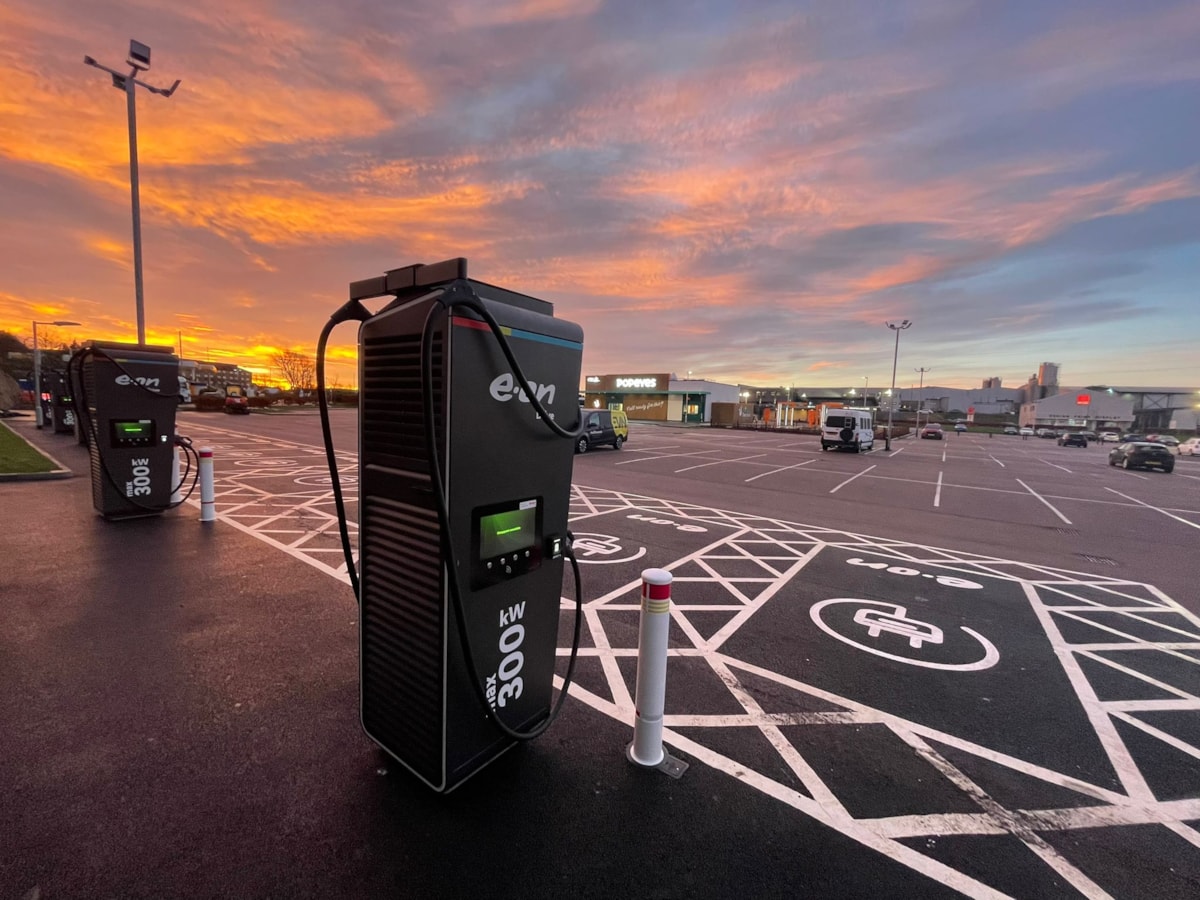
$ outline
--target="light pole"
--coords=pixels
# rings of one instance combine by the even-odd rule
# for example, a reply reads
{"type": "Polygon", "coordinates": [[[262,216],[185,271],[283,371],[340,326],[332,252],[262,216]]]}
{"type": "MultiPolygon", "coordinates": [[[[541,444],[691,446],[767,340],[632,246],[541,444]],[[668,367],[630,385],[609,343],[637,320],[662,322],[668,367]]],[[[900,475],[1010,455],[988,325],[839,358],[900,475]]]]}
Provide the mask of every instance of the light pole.
{"type": "Polygon", "coordinates": [[[149,69],[151,49],[146,45],[132,39],[126,63],[132,70],[126,75],[99,63],[93,58],[85,55],[84,63],[107,72],[112,76],[112,85],[126,93],[129,136],[130,182],[131,196],[135,286],[138,344],[145,344],[145,334],[140,211],[136,126],[135,87],[139,85],[158,95],[169,98],[182,82],[178,78],[170,88],[159,88],[137,79],[139,73],[149,69]]]}
{"type": "MultiPolygon", "coordinates": [[[[887,327],[895,332],[895,340],[892,379],[890,394],[894,394],[896,369],[898,357],[898,347],[900,332],[910,327],[913,323],[906,319],[898,324],[886,322],[887,327]]],[[[892,430],[894,402],[889,402],[888,426],[885,438],[885,450],[890,451],[890,439],[892,430]]]]}
{"type": "Polygon", "coordinates": [[[919,419],[921,410],[924,405],[923,400],[923,379],[924,373],[932,370],[929,368],[922,367],[914,370],[920,373],[920,385],[918,390],[918,394],[916,422],[916,427],[919,432],[919,419]]]}
{"type": "Polygon", "coordinates": [[[52,321],[36,321],[32,321],[33,331],[34,378],[34,395],[36,428],[42,429],[44,424],[41,393],[40,366],[40,352],[37,329],[37,325],[50,325],[60,327],[77,326],[82,323],[62,320],[52,321]]]}

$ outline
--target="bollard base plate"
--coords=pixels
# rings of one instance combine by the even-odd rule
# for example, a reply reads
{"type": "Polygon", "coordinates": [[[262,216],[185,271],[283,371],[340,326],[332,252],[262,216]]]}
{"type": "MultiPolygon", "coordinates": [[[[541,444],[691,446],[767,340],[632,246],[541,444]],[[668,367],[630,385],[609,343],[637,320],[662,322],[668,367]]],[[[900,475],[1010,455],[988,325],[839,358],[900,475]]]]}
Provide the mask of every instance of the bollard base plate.
{"type": "Polygon", "coordinates": [[[679,779],[689,767],[688,763],[672,756],[664,745],[662,749],[662,758],[657,764],[649,764],[637,759],[634,754],[634,746],[632,742],[627,748],[626,755],[631,762],[643,767],[657,770],[666,774],[673,779],[679,779]]]}

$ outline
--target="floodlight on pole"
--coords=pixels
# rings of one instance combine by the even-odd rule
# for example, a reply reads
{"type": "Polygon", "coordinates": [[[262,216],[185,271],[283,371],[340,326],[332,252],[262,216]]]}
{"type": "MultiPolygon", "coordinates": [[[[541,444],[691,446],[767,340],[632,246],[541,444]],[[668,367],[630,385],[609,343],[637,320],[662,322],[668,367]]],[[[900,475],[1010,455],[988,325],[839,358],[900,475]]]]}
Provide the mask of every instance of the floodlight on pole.
{"type": "Polygon", "coordinates": [[[139,344],[145,344],[144,294],[143,287],[140,208],[138,170],[135,89],[139,85],[153,93],[169,99],[182,82],[178,78],[170,88],[160,88],[139,80],[136,76],[150,68],[150,46],[131,39],[126,63],[132,69],[127,75],[99,63],[93,57],[85,55],[83,61],[87,65],[103,70],[111,75],[113,87],[126,92],[129,138],[130,180],[137,326],[139,344]]]}
{"type": "MultiPolygon", "coordinates": [[[[895,340],[891,388],[888,394],[894,394],[895,386],[895,380],[898,357],[898,347],[900,332],[910,327],[913,323],[906,319],[898,324],[889,322],[885,323],[887,327],[895,332],[895,340]]],[[[894,401],[890,401],[889,406],[888,425],[885,437],[885,450],[890,451],[890,440],[892,432],[894,401]]]]}
{"type": "Polygon", "coordinates": [[[46,321],[39,321],[32,321],[33,331],[34,379],[34,398],[36,427],[39,429],[43,428],[44,422],[41,393],[40,364],[40,350],[37,329],[38,325],[50,325],[60,327],[77,326],[82,323],[64,320],[46,321]]]}

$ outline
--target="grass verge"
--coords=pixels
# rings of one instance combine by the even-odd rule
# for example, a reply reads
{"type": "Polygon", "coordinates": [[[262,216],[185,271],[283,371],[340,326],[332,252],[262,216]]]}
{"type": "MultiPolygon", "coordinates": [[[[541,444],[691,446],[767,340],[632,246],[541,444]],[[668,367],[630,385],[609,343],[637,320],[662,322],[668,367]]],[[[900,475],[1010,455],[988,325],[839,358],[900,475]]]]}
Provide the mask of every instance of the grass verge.
{"type": "Polygon", "coordinates": [[[55,464],[6,425],[0,422],[0,474],[30,474],[52,472],[58,468],[55,464]]]}

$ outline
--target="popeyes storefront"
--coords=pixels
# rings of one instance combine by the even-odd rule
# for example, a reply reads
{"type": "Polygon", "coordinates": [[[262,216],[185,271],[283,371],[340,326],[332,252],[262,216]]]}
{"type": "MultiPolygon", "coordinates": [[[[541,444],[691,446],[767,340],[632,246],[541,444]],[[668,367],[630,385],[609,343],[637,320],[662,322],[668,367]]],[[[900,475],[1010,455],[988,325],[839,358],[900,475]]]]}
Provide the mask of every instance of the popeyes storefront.
{"type": "Polygon", "coordinates": [[[594,375],[585,378],[585,406],[589,408],[609,408],[619,404],[631,420],[671,421],[703,421],[704,411],[707,395],[703,393],[672,391],[670,373],[594,375]]]}

